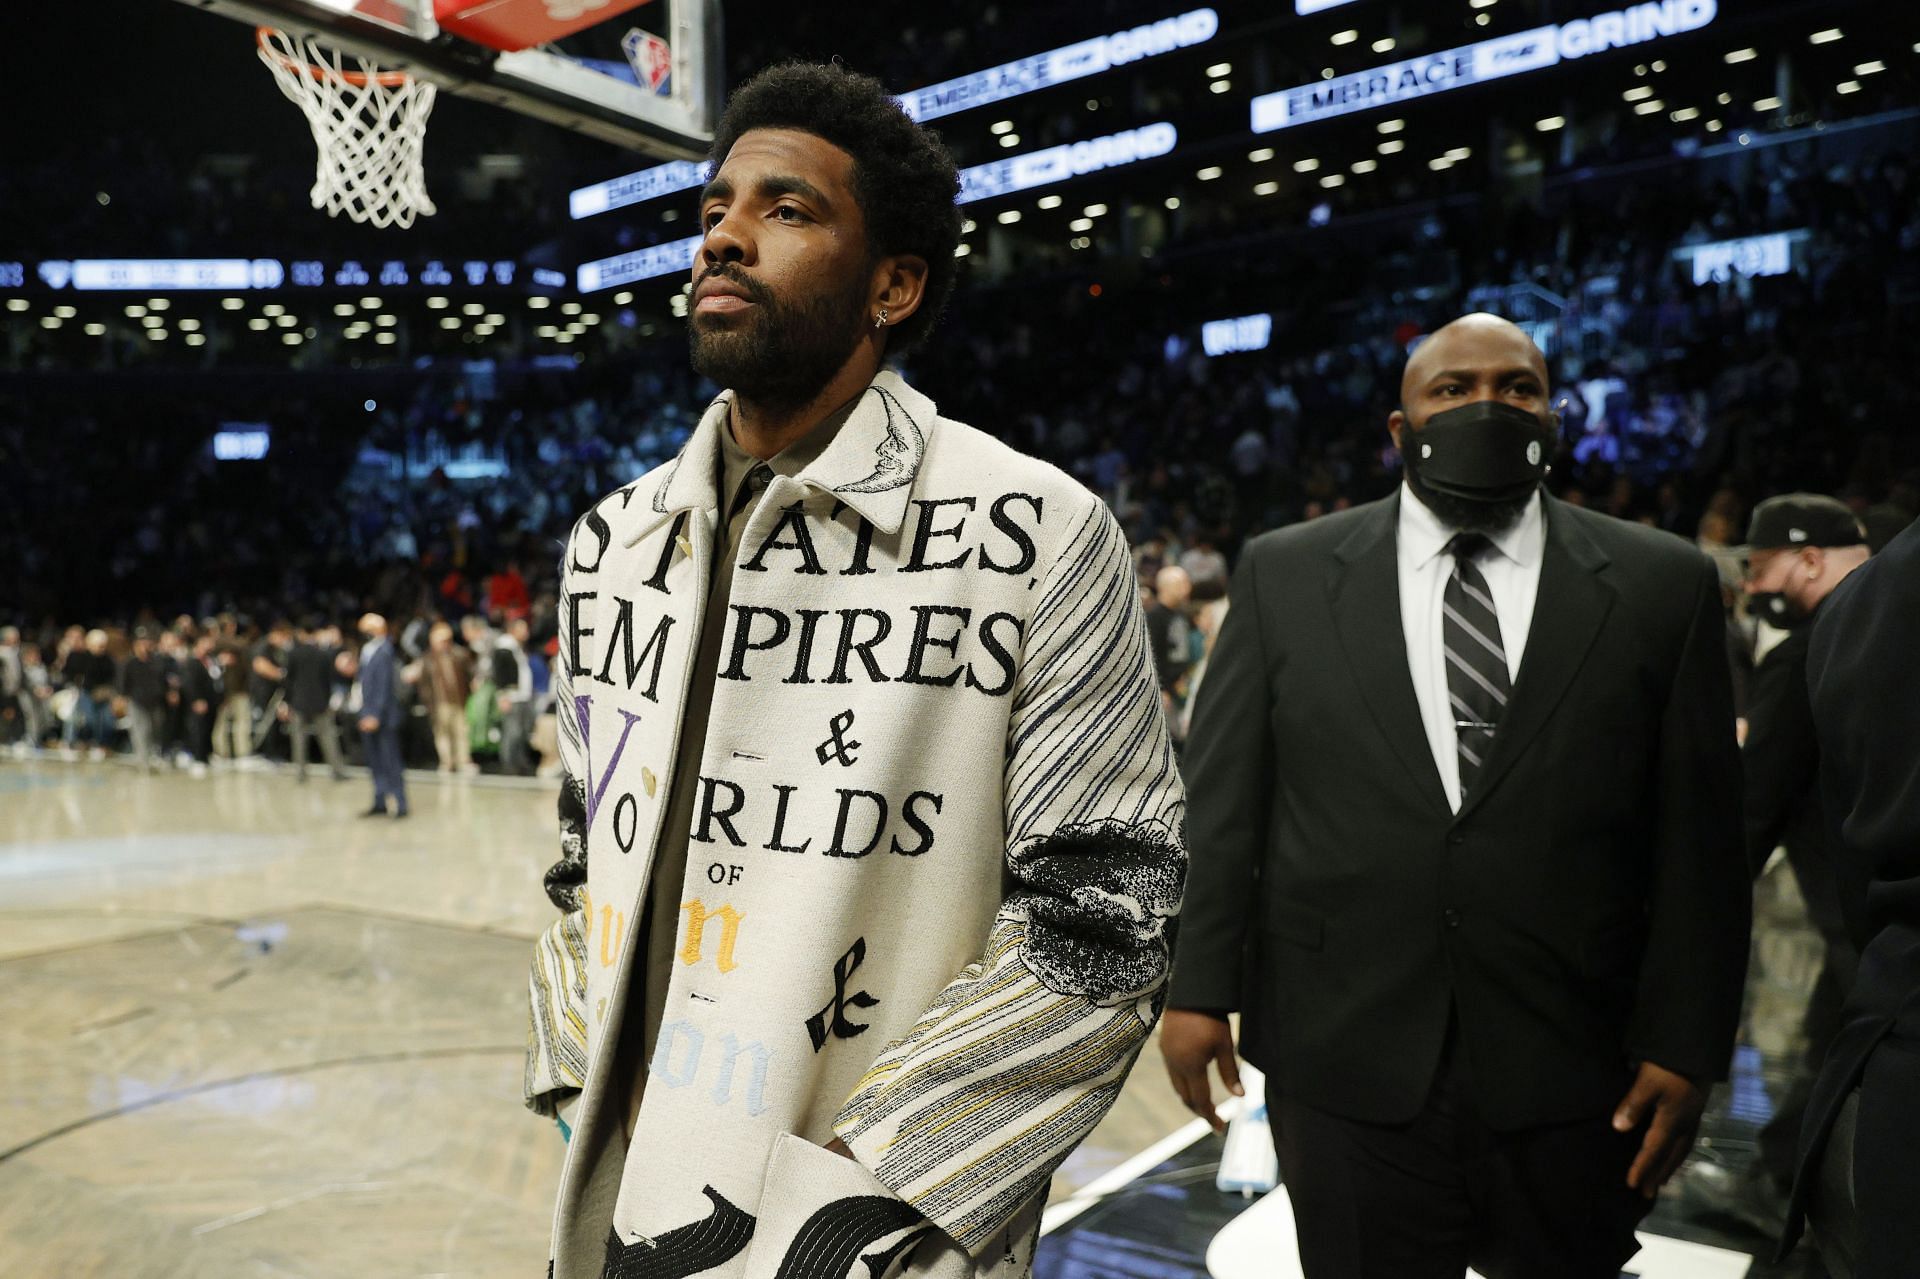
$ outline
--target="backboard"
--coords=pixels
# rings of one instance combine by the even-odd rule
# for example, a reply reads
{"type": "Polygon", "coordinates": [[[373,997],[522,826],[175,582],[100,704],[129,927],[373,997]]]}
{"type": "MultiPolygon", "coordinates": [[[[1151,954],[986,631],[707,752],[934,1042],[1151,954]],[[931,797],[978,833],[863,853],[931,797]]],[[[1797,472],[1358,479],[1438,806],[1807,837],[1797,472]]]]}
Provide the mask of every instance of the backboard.
{"type": "MultiPolygon", "coordinates": [[[[437,85],[443,89],[667,160],[704,158],[723,102],[722,35],[718,0],[652,0],[633,8],[601,0],[542,0],[535,17],[591,18],[598,11],[621,10],[602,22],[553,42],[520,49],[495,48],[445,29],[435,18],[436,0],[178,0],[251,26],[266,26],[319,38],[332,45],[437,85]]],[[[439,0],[438,11],[470,35],[478,35],[462,14],[502,10],[501,4],[439,0]]],[[[236,39],[251,39],[250,32],[235,31],[236,39]]]]}

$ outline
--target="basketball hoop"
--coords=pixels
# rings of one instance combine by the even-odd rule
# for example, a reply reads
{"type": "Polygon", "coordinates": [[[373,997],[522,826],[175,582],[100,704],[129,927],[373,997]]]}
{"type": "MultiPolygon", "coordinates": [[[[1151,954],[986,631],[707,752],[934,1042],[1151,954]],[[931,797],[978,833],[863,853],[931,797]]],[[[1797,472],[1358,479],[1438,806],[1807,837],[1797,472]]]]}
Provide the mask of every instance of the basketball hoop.
{"type": "Polygon", "coordinates": [[[368,60],[330,48],[314,38],[263,26],[256,29],[259,56],[272,72],[283,94],[303,109],[317,145],[316,180],[310,192],[312,207],[380,227],[412,225],[416,217],[437,211],[425,187],[423,167],[424,131],[436,97],[436,85],[399,71],[384,70],[368,60]]]}

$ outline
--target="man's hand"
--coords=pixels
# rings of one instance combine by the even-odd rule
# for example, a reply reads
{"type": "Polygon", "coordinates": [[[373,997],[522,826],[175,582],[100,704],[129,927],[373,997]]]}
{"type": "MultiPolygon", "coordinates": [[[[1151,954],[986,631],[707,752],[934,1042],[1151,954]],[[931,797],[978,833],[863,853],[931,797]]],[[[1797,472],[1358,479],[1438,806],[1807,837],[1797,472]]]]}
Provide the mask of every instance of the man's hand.
{"type": "Polygon", "coordinates": [[[1159,1035],[1161,1051],[1174,1089],[1188,1109],[1208,1122],[1216,1132],[1225,1132],[1226,1124],[1215,1112],[1208,1064],[1217,1064],[1223,1086],[1234,1096],[1245,1095],[1238,1076],[1236,1052],[1231,1029],[1226,1016],[1203,1011],[1168,1009],[1161,1018],[1159,1035]]]}
{"type": "Polygon", "coordinates": [[[856,1157],[847,1145],[837,1136],[824,1145],[824,1149],[847,1159],[857,1161],[856,1157]]]}
{"type": "Polygon", "coordinates": [[[196,699],[191,704],[191,710],[196,714],[205,714],[208,710],[208,702],[203,699],[196,699]]]}
{"type": "Polygon", "coordinates": [[[1649,1062],[1641,1063],[1636,1081],[1612,1118],[1615,1131],[1628,1134],[1651,1113],[1651,1120],[1640,1150],[1627,1175],[1627,1184],[1649,1200],[1655,1199],[1664,1183],[1677,1171],[1694,1143],[1704,1110],[1706,1094],[1686,1077],[1649,1062]]]}
{"type": "Polygon", "coordinates": [[[380,722],[378,718],[373,716],[363,716],[358,721],[358,727],[361,732],[370,734],[378,731],[380,727],[380,722]]]}

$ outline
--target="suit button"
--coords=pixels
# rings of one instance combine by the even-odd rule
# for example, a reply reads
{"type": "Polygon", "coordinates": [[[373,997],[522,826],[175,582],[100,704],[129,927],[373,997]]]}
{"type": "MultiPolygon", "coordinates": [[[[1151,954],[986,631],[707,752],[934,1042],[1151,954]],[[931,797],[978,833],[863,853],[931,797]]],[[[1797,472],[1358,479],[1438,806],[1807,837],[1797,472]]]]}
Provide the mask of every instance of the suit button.
{"type": "Polygon", "coordinates": [[[1461,920],[1460,912],[1456,909],[1448,908],[1443,915],[1444,922],[1449,929],[1456,929],[1460,926],[1461,920]]]}
{"type": "Polygon", "coordinates": [[[1463,845],[1466,841],[1465,833],[1456,831],[1449,834],[1447,840],[1448,846],[1457,847],[1463,845]]]}

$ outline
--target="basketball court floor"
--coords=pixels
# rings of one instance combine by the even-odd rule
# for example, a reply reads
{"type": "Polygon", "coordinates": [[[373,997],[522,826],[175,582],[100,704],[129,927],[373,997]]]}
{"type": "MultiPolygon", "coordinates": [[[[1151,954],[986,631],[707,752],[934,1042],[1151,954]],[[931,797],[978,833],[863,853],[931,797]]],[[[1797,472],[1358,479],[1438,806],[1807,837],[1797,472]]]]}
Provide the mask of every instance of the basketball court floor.
{"type": "MultiPolygon", "coordinates": [[[[0,1276],[18,1277],[529,1276],[541,1274],[563,1148],[557,1129],[519,1105],[527,944],[551,917],[538,878],[554,852],[552,782],[410,777],[414,815],[407,822],[356,818],[368,798],[364,776],[299,784],[281,769],[146,776],[122,764],[49,760],[0,762],[0,1276]]],[[[1181,1110],[1150,1045],[1116,1109],[1057,1176],[1038,1270],[1043,1279],[1285,1279],[1298,1274],[1284,1193],[1249,1199],[1214,1188],[1222,1143],[1181,1110]]],[[[1742,1076],[1715,1101],[1709,1158],[1746,1159],[1790,1053],[1810,951],[1789,893],[1768,878],[1742,1076]]],[[[1803,1254],[1782,1268],[1753,1261],[1765,1244],[1687,1223],[1669,1201],[1655,1214],[1630,1274],[1659,1279],[1818,1274],[1803,1254]]]]}

